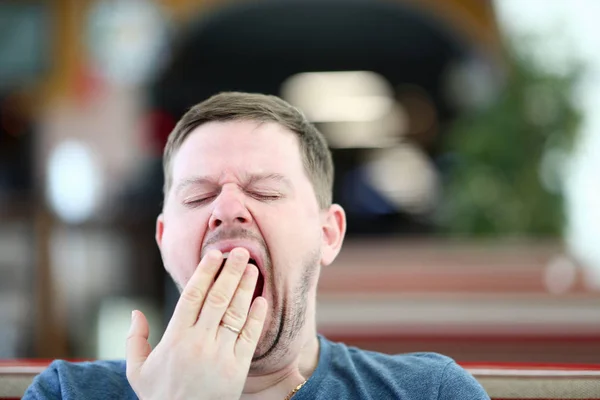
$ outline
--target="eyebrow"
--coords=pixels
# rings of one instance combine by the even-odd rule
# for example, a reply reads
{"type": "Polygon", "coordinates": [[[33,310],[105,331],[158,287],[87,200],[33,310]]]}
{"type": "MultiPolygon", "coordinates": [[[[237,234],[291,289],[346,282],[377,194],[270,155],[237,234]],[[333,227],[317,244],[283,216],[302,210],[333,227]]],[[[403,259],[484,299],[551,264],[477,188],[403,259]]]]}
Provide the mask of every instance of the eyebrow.
{"type": "MultiPolygon", "coordinates": [[[[283,175],[276,173],[268,173],[266,174],[248,174],[243,184],[244,188],[250,186],[266,181],[273,181],[284,185],[290,189],[292,186],[290,180],[283,175]]],[[[206,176],[201,176],[197,177],[193,177],[182,180],[177,186],[174,193],[178,194],[187,187],[197,185],[204,185],[218,187],[217,180],[206,176]]]]}
{"type": "Polygon", "coordinates": [[[197,185],[203,185],[216,186],[215,181],[207,177],[193,177],[182,180],[176,187],[175,190],[175,194],[178,194],[186,188],[190,186],[197,185]]]}
{"type": "Polygon", "coordinates": [[[270,173],[266,174],[252,174],[246,177],[246,181],[244,186],[249,186],[266,181],[271,181],[279,183],[284,185],[288,187],[292,187],[290,180],[284,176],[280,174],[276,173],[270,173]]]}

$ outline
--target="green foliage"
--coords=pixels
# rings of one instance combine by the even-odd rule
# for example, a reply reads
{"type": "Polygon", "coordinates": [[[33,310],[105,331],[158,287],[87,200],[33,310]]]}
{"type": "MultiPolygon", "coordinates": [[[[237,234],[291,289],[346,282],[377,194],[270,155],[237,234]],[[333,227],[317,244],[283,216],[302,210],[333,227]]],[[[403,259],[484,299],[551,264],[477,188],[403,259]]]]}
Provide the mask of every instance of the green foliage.
{"type": "Polygon", "coordinates": [[[554,73],[537,65],[527,53],[514,51],[507,55],[508,75],[505,87],[493,104],[485,109],[462,116],[452,125],[444,150],[451,153],[456,161],[449,173],[446,181],[440,222],[444,230],[453,235],[470,236],[560,236],[564,222],[563,203],[560,185],[560,160],[565,158],[571,149],[580,121],[580,114],[571,100],[581,70],[574,64],[567,73],[554,73]]]}

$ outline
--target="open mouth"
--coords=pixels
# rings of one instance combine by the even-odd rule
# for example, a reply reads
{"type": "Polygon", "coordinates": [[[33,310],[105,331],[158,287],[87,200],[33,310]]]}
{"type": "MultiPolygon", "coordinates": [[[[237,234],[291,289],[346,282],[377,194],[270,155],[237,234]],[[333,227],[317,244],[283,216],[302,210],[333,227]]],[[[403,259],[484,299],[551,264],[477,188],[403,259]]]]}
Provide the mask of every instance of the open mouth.
{"type": "MultiPolygon", "coordinates": [[[[252,301],[263,294],[264,286],[264,277],[256,261],[252,258],[247,262],[256,266],[258,270],[258,277],[256,285],[253,294],[252,301]]],[[[223,262],[220,268],[215,277],[215,282],[218,277],[222,271],[229,255],[228,253],[225,253],[223,262]]]]}

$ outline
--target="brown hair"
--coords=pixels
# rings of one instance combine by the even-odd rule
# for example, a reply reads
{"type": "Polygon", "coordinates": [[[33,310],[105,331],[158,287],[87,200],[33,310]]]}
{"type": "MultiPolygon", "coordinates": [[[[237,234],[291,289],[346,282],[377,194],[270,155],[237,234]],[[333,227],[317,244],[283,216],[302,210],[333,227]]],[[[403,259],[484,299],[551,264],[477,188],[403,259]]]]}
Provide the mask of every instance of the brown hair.
{"type": "Polygon", "coordinates": [[[166,197],[172,184],[171,169],[172,158],[190,133],[200,125],[211,122],[222,122],[240,120],[248,120],[262,122],[275,122],[295,133],[299,141],[301,154],[306,173],[313,186],[319,206],[324,209],[330,206],[332,202],[333,181],[334,175],[332,158],[324,136],[306,118],[300,111],[283,100],[275,96],[259,94],[234,92],[225,92],[213,96],[206,100],[196,105],[183,115],[170,134],[164,150],[163,159],[164,177],[165,181],[164,192],[166,197]]]}

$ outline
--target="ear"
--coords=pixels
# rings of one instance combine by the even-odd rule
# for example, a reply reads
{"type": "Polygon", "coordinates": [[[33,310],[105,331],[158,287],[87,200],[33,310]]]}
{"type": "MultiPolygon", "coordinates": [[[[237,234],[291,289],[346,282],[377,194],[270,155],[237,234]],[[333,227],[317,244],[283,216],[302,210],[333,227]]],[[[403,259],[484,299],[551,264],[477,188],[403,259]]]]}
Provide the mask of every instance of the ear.
{"type": "Polygon", "coordinates": [[[338,255],[344,240],[346,229],[346,215],[341,205],[333,204],[328,210],[323,212],[322,231],[322,241],[321,264],[322,266],[326,266],[332,263],[338,255]]]}
{"type": "Polygon", "coordinates": [[[160,250],[161,249],[162,251],[162,242],[164,230],[164,217],[162,213],[157,217],[156,226],[155,239],[160,250]]]}

